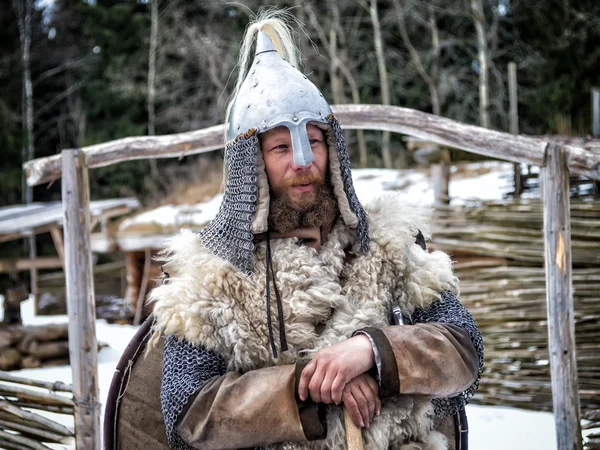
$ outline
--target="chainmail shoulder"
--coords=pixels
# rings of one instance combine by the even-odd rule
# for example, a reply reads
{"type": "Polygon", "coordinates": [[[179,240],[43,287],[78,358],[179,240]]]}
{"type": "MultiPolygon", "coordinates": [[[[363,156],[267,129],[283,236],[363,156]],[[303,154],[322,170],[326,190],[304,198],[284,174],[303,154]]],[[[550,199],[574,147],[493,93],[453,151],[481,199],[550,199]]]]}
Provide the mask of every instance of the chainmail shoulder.
{"type": "Polygon", "coordinates": [[[178,417],[187,403],[191,395],[198,391],[204,383],[215,376],[223,375],[226,371],[227,363],[221,355],[197,346],[193,346],[189,342],[179,340],[173,335],[164,337],[163,371],[161,389],[161,396],[162,412],[166,428],[168,441],[171,448],[179,450],[195,450],[191,446],[184,442],[175,430],[175,425],[178,417]]]}
{"type": "Polygon", "coordinates": [[[467,331],[474,345],[479,357],[479,369],[477,377],[474,383],[466,390],[455,397],[447,398],[431,399],[434,406],[436,415],[440,417],[444,417],[455,413],[470,401],[474,395],[478,387],[484,363],[484,349],[482,336],[472,316],[468,311],[451,292],[442,292],[442,301],[436,301],[425,308],[416,309],[411,316],[411,320],[412,324],[419,323],[438,322],[452,324],[459,326],[467,331]]]}
{"type": "Polygon", "coordinates": [[[216,256],[231,263],[235,267],[246,274],[251,276],[254,245],[251,229],[255,215],[258,189],[257,184],[258,138],[254,129],[246,134],[241,135],[227,145],[227,184],[222,203],[216,216],[200,233],[200,242],[216,256]]]}
{"type": "Polygon", "coordinates": [[[367,216],[365,211],[358,199],[353,185],[350,160],[345,143],[340,123],[333,115],[327,117],[330,130],[336,146],[337,155],[340,163],[341,176],[348,201],[351,209],[358,219],[358,225],[356,231],[356,238],[360,245],[361,251],[368,252],[370,242],[367,216]]]}

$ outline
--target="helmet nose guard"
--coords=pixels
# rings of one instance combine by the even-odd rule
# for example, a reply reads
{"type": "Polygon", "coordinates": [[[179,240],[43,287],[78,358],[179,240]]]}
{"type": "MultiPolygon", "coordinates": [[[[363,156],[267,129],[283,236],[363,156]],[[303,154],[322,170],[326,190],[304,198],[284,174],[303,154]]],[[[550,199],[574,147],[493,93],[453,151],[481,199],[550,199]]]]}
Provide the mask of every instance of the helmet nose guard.
{"type": "Polygon", "coordinates": [[[294,163],[303,166],[309,165],[314,159],[306,128],[309,122],[328,123],[327,116],[332,113],[331,108],[317,87],[305,76],[280,56],[267,33],[259,30],[257,38],[255,57],[247,75],[233,103],[229,116],[228,140],[232,140],[254,128],[261,133],[280,126],[286,126],[290,131],[294,163]]]}

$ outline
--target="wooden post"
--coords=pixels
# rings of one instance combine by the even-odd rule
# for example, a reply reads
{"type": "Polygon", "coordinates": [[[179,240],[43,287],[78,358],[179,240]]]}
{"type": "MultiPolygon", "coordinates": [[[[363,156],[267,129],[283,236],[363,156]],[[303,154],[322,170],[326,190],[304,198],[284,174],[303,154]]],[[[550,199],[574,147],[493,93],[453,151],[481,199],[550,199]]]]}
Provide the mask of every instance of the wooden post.
{"type": "Polygon", "coordinates": [[[62,197],[64,216],[66,290],[69,321],[69,351],[73,377],[73,393],[75,401],[75,421],[76,449],[81,450],[101,450],[100,409],[98,386],[97,345],[95,327],[95,306],[90,231],[89,194],[88,174],[83,152],[79,150],[62,150],[62,197]]]}
{"type": "MultiPolygon", "coordinates": [[[[510,108],[510,121],[509,130],[512,135],[519,135],[518,112],[517,79],[516,63],[510,62],[508,65],[509,100],[510,108]]],[[[519,198],[522,193],[522,185],[520,167],[518,163],[513,163],[514,173],[514,197],[519,198]]]]}
{"type": "Polygon", "coordinates": [[[545,258],[548,320],[548,342],[553,398],[553,408],[556,426],[557,448],[561,450],[582,450],[579,393],[578,393],[572,281],[570,209],[569,186],[569,174],[566,151],[563,147],[551,145],[547,150],[545,166],[542,171],[544,214],[545,258]]]}
{"type": "Polygon", "coordinates": [[[146,248],[144,255],[144,264],[143,273],[138,295],[137,302],[135,306],[135,313],[133,323],[133,325],[140,325],[142,321],[143,308],[148,288],[148,285],[150,277],[150,273],[152,257],[150,248],[146,248]]]}
{"type": "Polygon", "coordinates": [[[593,120],[592,132],[593,136],[597,138],[600,137],[600,88],[592,88],[592,122],[593,120]]]}
{"type": "Polygon", "coordinates": [[[34,314],[37,315],[38,311],[38,302],[39,298],[38,293],[38,272],[34,262],[37,260],[37,251],[35,231],[31,231],[31,234],[28,238],[28,243],[29,257],[31,262],[30,275],[30,292],[33,297],[34,301],[34,314]]]}
{"type": "MultiPolygon", "coordinates": [[[[449,194],[450,170],[449,156],[443,155],[442,159],[437,163],[431,165],[431,174],[434,192],[434,206],[445,205],[449,204],[450,199],[449,194]]],[[[448,153],[447,149],[442,151],[448,153]]]]}

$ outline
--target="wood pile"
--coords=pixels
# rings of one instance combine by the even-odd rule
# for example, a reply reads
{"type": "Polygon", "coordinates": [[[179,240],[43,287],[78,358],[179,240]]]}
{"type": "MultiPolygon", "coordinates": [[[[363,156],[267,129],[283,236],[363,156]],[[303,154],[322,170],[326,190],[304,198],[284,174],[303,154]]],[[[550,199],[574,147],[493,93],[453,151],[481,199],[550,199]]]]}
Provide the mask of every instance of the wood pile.
{"type": "MultiPolygon", "coordinates": [[[[479,390],[474,401],[481,404],[510,406],[541,411],[552,411],[552,394],[548,359],[542,204],[537,200],[521,201],[491,202],[468,206],[442,207],[436,210],[433,234],[433,247],[443,250],[453,255],[457,274],[461,281],[461,300],[473,314],[483,335],[485,348],[485,366],[479,390]]],[[[600,411],[600,289],[600,204],[596,201],[571,200],[573,281],[579,393],[583,412],[600,411]]]]}
{"type": "MultiPolygon", "coordinates": [[[[0,371],[12,370],[37,368],[44,366],[69,365],[68,324],[53,324],[41,326],[6,326],[0,330],[0,371]]],[[[106,345],[101,343],[100,347],[106,345]]]]}
{"type": "MultiPolygon", "coordinates": [[[[123,318],[129,318],[134,315],[123,300],[125,295],[126,285],[125,261],[117,261],[94,266],[94,282],[96,305],[96,316],[113,322],[123,318]]],[[[60,271],[41,274],[38,278],[38,288],[41,293],[37,309],[37,315],[49,315],[66,314],[66,292],[64,271],[60,271]]]]}
{"type": "Polygon", "coordinates": [[[58,325],[34,326],[13,326],[0,329],[0,371],[34,368],[51,365],[68,365],[69,358],[68,335],[68,325],[63,323],[58,325]]]}
{"type": "Polygon", "coordinates": [[[48,412],[72,416],[74,412],[74,405],[71,386],[59,382],[53,383],[32,380],[13,376],[0,371],[0,448],[11,450],[45,450],[51,448],[46,444],[68,444],[72,442],[74,434],[72,430],[48,417],[48,412]]]}

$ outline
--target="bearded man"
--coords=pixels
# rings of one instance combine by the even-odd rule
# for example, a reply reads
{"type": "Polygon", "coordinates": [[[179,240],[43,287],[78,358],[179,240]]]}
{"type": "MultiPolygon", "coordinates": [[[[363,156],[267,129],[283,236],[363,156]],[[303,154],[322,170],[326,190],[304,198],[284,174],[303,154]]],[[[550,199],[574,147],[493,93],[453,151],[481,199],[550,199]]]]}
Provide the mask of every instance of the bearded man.
{"type": "MultiPolygon", "coordinates": [[[[227,186],[218,216],[199,234],[185,231],[173,239],[165,252],[167,279],[150,294],[154,305],[154,324],[148,352],[150,360],[160,355],[162,366],[160,393],[164,425],[152,421],[150,411],[158,390],[149,363],[137,363],[137,377],[146,376],[146,390],[137,395],[137,413],[129,413],[122,381],[115,388],[121,396],[119,434],[112,424],[107,437],[122,448],[228,449],[260,447],[294,449],[345,449],[341,404],[360,428],[366,449],[436,450],[466,448],[464,406],[476,389],[483,362],[482,340],[474,321],[456,297],[458,283],[447,254],[426,251],[427,213],[392,196],[377,199],[364,210],[354,193],[348,155],[339,123],[319,90],[297,70],[289,28],[281,19],[270,17],[248,27],[240,56],[240,77],[228,115],[227,160],[227,186]],[[252,66],[244,70],[255,35],[257,40],[252,66]]],[[[136,378],[136,370],[126,369],[128,380],[136,378]]],[[[127,368],[135,358],[126,357],[127,368]]]]}

